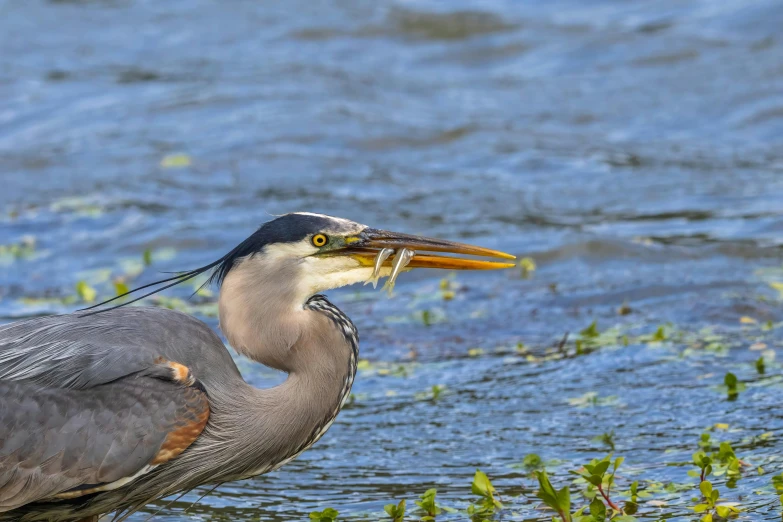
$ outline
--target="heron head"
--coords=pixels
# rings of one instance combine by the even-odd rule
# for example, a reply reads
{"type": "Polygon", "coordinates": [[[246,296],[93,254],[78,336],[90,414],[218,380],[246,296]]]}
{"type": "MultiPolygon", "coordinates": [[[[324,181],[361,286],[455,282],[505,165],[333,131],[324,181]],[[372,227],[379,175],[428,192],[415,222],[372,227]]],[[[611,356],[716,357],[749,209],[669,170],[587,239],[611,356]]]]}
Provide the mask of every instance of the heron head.
{"type": "Polygon", "coordinates": [[[410,270],[416,268],[435,268],[457,270],[484,270],[513,267],[514,263],[490,261],[457,256],[477,256],[507,259],[515,259],[512,255],[481,247],[448,241],[376,229],[345,219],[318,214],[300,212],[282,215],[266,223],[230,253],[217,268],[214,276],[217,282],[221,283],[236,266],[241,265],[245,268],[255,264],[261,272],[284,271],[289,274],[287,283],[297,286],[297,294],[308,297],[322,291],[356,283],[366,282],[377,276],[385,277],[392,273],[394,254],[379,260],[378,256],[383,252],[387,255],[393,250],[398,253],[402,248],[412,251],[413,255],[401,270],[410,270]]]}

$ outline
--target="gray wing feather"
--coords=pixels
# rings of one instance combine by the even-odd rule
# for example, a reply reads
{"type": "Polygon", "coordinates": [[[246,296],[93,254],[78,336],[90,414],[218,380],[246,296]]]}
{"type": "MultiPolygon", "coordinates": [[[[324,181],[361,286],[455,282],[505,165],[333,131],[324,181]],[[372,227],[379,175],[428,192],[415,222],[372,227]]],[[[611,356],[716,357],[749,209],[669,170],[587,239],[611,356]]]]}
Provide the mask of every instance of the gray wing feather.
{"type": "Polygon", "coordinates": [[[146,307],[128,307],[93,315],[74,314],[36,318],[0,326],[0,380],[26,381],[49,387],[72,388],[87,388],[109,382],[149,367],[158,356],[187,365],[196,377],[208,388],[211,382],[241,377],[230,355],[221,341],[206,324],[186,314],[166,309],[146,307]]]}
{"type": "Polygon", "coordinates": [[[221,341],[207,325],[185,314],[160,308],[128,307],[90,316],[75,314],[37,318],[0,326],[0,513],[71,489],[110,483],[133,475],[144,469],[160,449],[168,432],[178,423],[194,421],[194,394],[199,394],[208,415],[206,399],[199,390],[170,382],[156,372],[170,370],[156,363],[160,358],[186,365],[208,392],[212,383],[226,383],[242,377],[221,341]]]}
{"type": "Polygon", "coordinates": [[[168,434],[193,420],[193,412],[208,410],[202,391],[145,375],[136,375],[87,390],[69,390],[46,388],[23,382],[0,381],[0,512],[14,509],[33,501],[48,499],[64,492],[100,487],[144,471],[160,451],[168,434]]]}

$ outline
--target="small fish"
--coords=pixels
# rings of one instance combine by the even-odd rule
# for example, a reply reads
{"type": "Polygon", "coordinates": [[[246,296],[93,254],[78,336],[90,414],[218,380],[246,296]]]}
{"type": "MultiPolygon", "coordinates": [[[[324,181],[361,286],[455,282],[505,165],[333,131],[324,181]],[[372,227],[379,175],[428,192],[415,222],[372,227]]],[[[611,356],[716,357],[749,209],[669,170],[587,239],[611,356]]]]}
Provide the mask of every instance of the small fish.
{"type": "Polygon", "coordinates": [[[391,295],[396,279],[404,267],[408,265],[415,255],[415,251],[403,248],[395,256],[393,261],[391,273],[383,288],[384,289],[388,290],[389,294],[391,295]]]}
{"type": "Polygon", "coordinates": [[[373,272],[371,276],[364,284],[372,283],[373,288],[377,288],[377,284],[380,277],[380,272],[382,268],[383,264],[389,256],[393,254],[396,250],[389,248],[383,248],[377,254],[374,267],[373,272]]]}
{"type": "Polygon", "coordinates": [[[379,252],[376,258],[375,264],[372,276],[368,282],[372,282],[373,288],[377,288],[377,284],[379,277],[380,271],[384,262],[390,255],[394,253],[394,249],[388,248],[382,248],[379,252]]]}

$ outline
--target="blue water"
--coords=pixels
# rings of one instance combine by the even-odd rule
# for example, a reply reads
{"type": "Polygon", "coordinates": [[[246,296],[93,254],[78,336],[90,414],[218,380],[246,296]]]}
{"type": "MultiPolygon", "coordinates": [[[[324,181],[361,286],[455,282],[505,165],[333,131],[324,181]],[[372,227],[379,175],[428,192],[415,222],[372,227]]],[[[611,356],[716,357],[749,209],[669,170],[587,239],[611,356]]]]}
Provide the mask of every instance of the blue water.
{"type": "MultiPolygon", "coordinates": [[[[780,508],[769,479],[783,470],[783,417],[779,406],[782,293],[770,285],[783,282],[783,4],[777,1],[465,1],[329,2],[0,0],[0,316],[5,320],[73,310],[83,304],[74,287],[83,280],[101,296],[114,295],[113,282],[145,283],[164,271],[195,267],[219,257],[272,215],[297,210],[331,213],[382,228],[468,241],[534,258],[537,268],[527,279],[520,272],[460,274],[449,283],[455,298],[444,300],[439,272],[404,274],[393,299],[364,287],[331,293],[361,330],[363,367],[354,387],[355,400],[320,442],[296,461],[269,476],[223,486],[183,514],[205,489],[163,510],[156,520],[301,520],[313,510],[334,506],[345,520],[376,520],[391,500],[412,499],[434,486],[443,505],[463,509],[474,499],[469,485],[477,466],[489,474],[506,506],[497,520],[545,520],[551,513],[537,509],[535,479],[519,465],[527,453],[539,453],[559,487],[572,481],[569,471],[611,450],[595,436],[614,430],[615,454],[627,457],[617,480],[621,490],[634,480],[653,491],[654,481],[695,485],[687,464],[705,427],[730,424],[711,436],[730,442],[748,466],[735,490],[715,481],[727,501],[741,502],[744,520],[778,520],[780,508]],[[620,333],[588,356],[550,357],[567,331],[566,352],[573,353],[579,332],[595,320],[600,332],[616,326],[620,333]],[[729,370],[748,386],[733,403],[719,387],[729,370]],[[667,323],[668,340],[653,343],[637,338],[667,323]],[[761,355],[767,359],[766,375],[758,375],[753,364],[761,355]],[[434,384],[446,387],[436,402],[426,396],[434,384]],[[574,400],[597,391],[596,404],[574,400]],[[520,341],[534,357],[518,353],[520,341]],[[149,248],[152,265],[141,262],[149,248]]],[[[641,518],[691,518],[692,491],[656,494],[640,507],[641,518]]],[[[152,301],[186,308],[215,326],[213,296],[189,302],[152,301]]],[[[261,386],[279,381],[281,376],[240,359],[247,378],[261,386]]],[[[437,520],[462,520],[464,515],[443,513],[437,520]]],[[[183,299],[193,290],[181,289],[166,295],[183,299]]],[[[573,486],[574,507],[586,504],[573,486]]]]}

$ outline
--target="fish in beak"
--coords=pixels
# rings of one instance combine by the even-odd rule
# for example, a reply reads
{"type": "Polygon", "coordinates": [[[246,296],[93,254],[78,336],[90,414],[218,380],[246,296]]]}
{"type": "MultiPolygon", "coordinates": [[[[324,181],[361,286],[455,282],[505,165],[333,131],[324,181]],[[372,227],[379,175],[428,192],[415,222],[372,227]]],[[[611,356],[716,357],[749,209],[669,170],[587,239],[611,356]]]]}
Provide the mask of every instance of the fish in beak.
{"type": "Polygon", "coordinates": [[[374,266],[372,282],[376,283],[382,267],[392,267],[386,287],[391,288],[396,278],[402,271],[417,268],[433,268],[453,270],[487,270],[513,268],[515,263],[492,261],[460,257],[456,256],[472,256],[497,258],[513,260],[515,256],[492,249],[444,240],[368,228],[356,236],[346,238],[346,246],[341,254],[350,256],[366,266],[374,266]],[[441,253],[454,255],[437,255],[441,253]]]}

